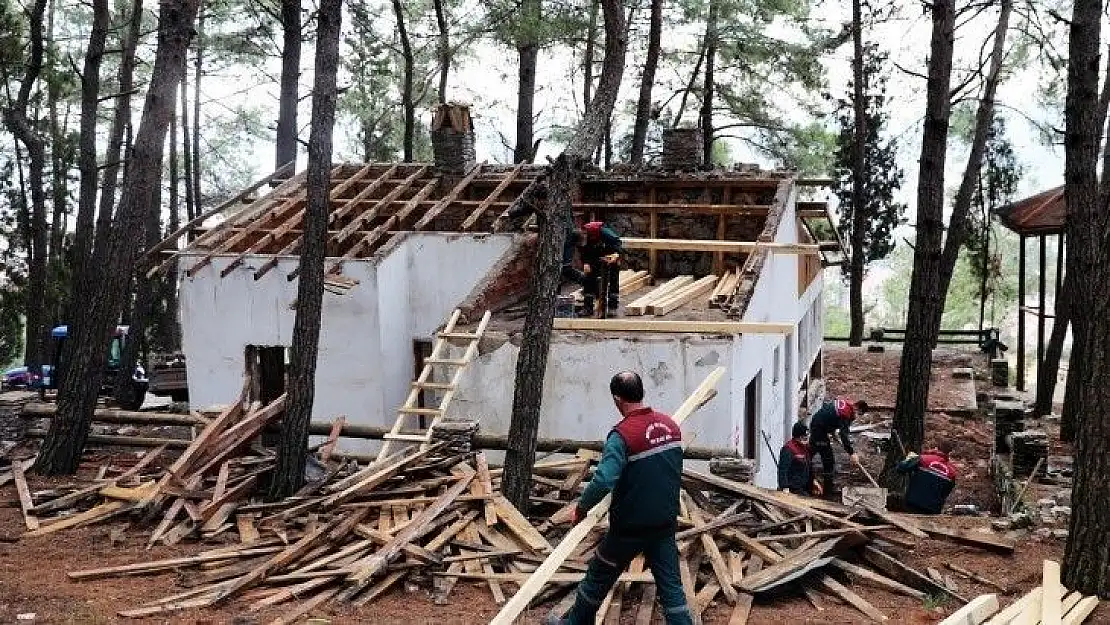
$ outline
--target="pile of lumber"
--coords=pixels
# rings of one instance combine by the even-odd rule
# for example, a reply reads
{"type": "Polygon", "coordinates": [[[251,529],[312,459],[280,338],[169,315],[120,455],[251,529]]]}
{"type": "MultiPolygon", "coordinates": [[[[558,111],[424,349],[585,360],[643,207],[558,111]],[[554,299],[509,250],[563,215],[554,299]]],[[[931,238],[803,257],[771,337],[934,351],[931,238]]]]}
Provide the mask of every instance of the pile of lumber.
{"type": "Polygon", "coordinates": [[[720,308],[726,306],[736,291],[739,285],[742,270],[738,267],[732,271],[724,274],[710,295],[707,302],[710,307],[720,308]]]}
{"type": "MultiPolygon", "coordinates": [[[[620,295],[625,295],[640,289],[647,285],[651,281],[651,276],[648,271],[636,270],[622,270],[619,272],[618,285],[618,290],[620,295]]],[[[580,288],[572,292],[572,296],[580,302],[583,297],[583,290],[580,288]]]]}
{"type": "Polygon", "coordinates": [[[940,625],[978,625],[985,623],[992,625],[1020,624],[1065,625],[1078,625],[1084,622],[1098,606],[1099,600],[1097,596],[1085,596],[1075,591],[1069,592],[1060,582],[1060,564],[1051,560],[1044,560],[1042,584],[1001,610],[997,594],[989,594],[978,596],[944,620],[940,625]]]}
{"type": "Polygon", "coordinates": [[[625,307],[625,314],[633,316],[641,315],[658,316],[665,315],[714,290],[719,279],[716,275],[709,275],[696,280],[690,275],[676,276],[640,297],[625,307]]]}

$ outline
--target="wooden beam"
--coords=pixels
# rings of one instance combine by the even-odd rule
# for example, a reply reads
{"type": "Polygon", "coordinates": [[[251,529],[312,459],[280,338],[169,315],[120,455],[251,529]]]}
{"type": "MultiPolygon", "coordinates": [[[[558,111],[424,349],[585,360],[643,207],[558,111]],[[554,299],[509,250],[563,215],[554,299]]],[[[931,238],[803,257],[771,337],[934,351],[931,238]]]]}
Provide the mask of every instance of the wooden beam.
{"type": "Polygon", "coordinates": [[[643,238],[622,238],[622,248],[629,250],[650,250],[743,253],[750,253],[760,250],[768,250],[775,253],[792,254],[819,254],[822,246],[813,244],[778,243],[772,242],[750,242],[643,238]]]}
{"type": "MultiPolygon", "coordinates": [[[[490,625],[512,625],[533,599],[552,578],[563,563],[593,529],[608,511],[612,497],[611,492],[591,509],[583,520],[573,526],[560,543],[503,607],[499,613],[490,621],[490,625]]],[[[714,395],[716,386],[725,373],[725,367],[716,367],[674,413],[672,418],[679,426],[692,414],[714,395]]]]}
{"type": "Polygon", "coordinates": [[[1080,600],[1076,606],[1068,612],[1062,621],[1063,625],[1079,625],[1085,621],[1098,605],[1099,601],[1099,597],[1095,596],[1089,596],[1080,600]]]}
{"type": "Polygon", "coordinates": [[[1042,591],[1042,587],[1038,586],[1006,608],[997,613],[994,617],[987,621],[987,625],[1006,625],[1022,613],[1030,605],[1034,603],[1039,604],[1042,591]]]}
{"type": "Polygon", "coordinates": [[[1012,554],[1016,546],[1015,541],[989,533],[980,532],[948,527],[934,521],[920,516],[900,515],[904,518],[909,519],[919,528],[931,536],[943,538],[959,543],[973,546],[993,552],[1005,554],[1012,554]]]}
{"type": "Polygon", "coordinates": [[[646,308],[650,303],[662,299],[693,282],[693,277],[688,275],[674,277],[633,301],[625,307],[625,314],[630,315],[640,315],[646,313],[646,308]]]}
{"type": "Polygon", "coordinates": [[[975,598],[970,602],[939,623],[939,625],[981,625],[987,618],[999,611],[999,603],[997,594],[986,594],[975,598]]]}
{"type": "Polygon", "coordinates": [[[1042,586],[1043,590],[1040,621],[1042,625],[1060,625],[1062,620],[1062,610],[1061,601],[1065,593],[1060,580],[1060,564],[1052,560],[1044,560],[1043,567],[1042,586]]]}
{"type": "Polygon", "coordinates": [[[424,214],[414,225],[413,230],[421,230],[433,221],[449,205],[457,199],[459,195],[481,171],[484,167],[485,163],[481,163],[474,166],[468,174],[463,179],[459,181],[451,191],[424,214]]]}
{"type": "Polygon", "coordinates": [[[519,175],[525,164],[520,162],[514,169],[509,172],[497,186],[471,213],[464,221],[459,230],[466,231],[470,231],[490,206],[501,194],[519,175]]]}
{"type": "Polygon", "coordinates": [[[655,300],[646,307],[645,313],[655,316],[661,316],[669,313],[712,290],[717,283],[719,278],[715,275],[710,275],[702,278],[697,281],[662,299],[655,300]]]}
{"type": "Polygon", "coordinates": [[[794,324],[782,323],[721,321],[681,321],[646,319],[645,320],[622,318],[613,319],[555,318],[553,327],[557,330],[632,332],[692,333],[729,335],[738,334],[793,334],[794,324]]]}
{"type": "Polygon", "coordinates": [[[403,208],[394,215],[390,217],[382,224],[366,234],[361,240],[354,245],[337,261],[333,264],[327,273],[337,273],[341,271],[343,262],[355,258],[364,250],[372,249],[373,245],[384,236],[389,229],[400,223],[418,206],[420,201],[432,193],[439,184],[438,178],[430,181],[407,202],[403,208]]]}

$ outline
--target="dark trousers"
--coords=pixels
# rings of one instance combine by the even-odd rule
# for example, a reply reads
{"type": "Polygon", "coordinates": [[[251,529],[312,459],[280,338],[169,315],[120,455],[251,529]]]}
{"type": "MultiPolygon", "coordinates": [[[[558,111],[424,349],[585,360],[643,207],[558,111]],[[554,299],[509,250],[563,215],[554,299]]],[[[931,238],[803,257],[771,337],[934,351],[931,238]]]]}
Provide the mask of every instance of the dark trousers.
{"type": "Polygon", "coordinates": [[[619,266],[615,263],[606,263],[597,259],[596,264],[587,261],[591,269],[590,273],[584,275],[582,282],[584,294],[596,297],[600,296],[600,281],[603,271],[608,281],[608,287],[610,299],[614,299],[619,293],[619,266]]]}
{"type": "Polygon", "coordinates": [[[673,533],[645,538],[619,536],[610,531],[605,536],[589,564],[585,578],[578,587],[575,605],[565,617],[565,623],[572,625],[593,625],[600,605],[620,575],[637,555],[642,554],[650,568],[656,585],[658,601],[662,607],[665,620],[668,625],[692,625],[693,621],[682,586],[679,569],[679,554],[673,533]]]}
{"type": "Polygon", "coordinates": [[[822,482],[825,497],[831,497],[833,491],[835,472],[835,455],[831,445],[831,440],[827,439],[815,441],[811,439],[810,445],[814,456],[821,456],[822,482]]]}

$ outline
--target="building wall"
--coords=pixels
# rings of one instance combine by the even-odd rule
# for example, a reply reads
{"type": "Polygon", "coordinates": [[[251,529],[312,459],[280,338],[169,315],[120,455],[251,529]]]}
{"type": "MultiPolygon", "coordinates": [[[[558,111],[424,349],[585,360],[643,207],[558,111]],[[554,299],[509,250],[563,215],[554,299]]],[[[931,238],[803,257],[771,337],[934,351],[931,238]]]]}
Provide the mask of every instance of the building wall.
{"type": "MultiPolygon", "coordinates": [[[[644,334],[601,338],[597,335],[558,331],[553,334],[545,378],[540,428],[540,437],[601,440],[619,419],[607,387],[612,375],[626,368],[640,373],[645,385],[645,401],[660,411],[672,413],[714,368],[721,365],[731,368],[735,343],[731,337],[710,338],[694,335],[644,334]]],[[[515,369],[520,346],[507,340],[482,355],[465,373],[450,415],[480,419],[482,432],[504,434],[508,432],[513,400],[515,369]]],[[[700,446],[726,448],[731,434],[732,412],[735,407],[727,374],[718,387],[718,395],[698,411],[684,426],[684,437],[700,446]]]]}
{"type": "MultiPolygon", "coordinates": [[[[454,307],[508,248],[511,235],[469,236],[435,233],[411,234],[384,249],[376,258],[345,262],[344,274],[360,282],[345,295],[324,294],[313,420],[329,420],[344,414],[350,424],[392,425],[396,409],[404,400],[413,378],[413,339],[430,337],[447,319],[454,307]]],[[[243,385],[244,357],[246,345],[290,346],[295,313],[290,306],[296,298],[297,282],[285,278],[299,263],[295,258],[283,259],[259,281],[253,279],[253,271],[270,257],[250,257],[223,279],[218,274],[233,258],[219,257],[192,278],[181,278],[180,307],[191,401],[197,406],[225,404],[236,398],[243,385]]],[[[370,445],[344,440],[344,448],[361,451],[370,445]]],[[[196,256],[183,258],[181,267],[191,267],[196,256]]]]}

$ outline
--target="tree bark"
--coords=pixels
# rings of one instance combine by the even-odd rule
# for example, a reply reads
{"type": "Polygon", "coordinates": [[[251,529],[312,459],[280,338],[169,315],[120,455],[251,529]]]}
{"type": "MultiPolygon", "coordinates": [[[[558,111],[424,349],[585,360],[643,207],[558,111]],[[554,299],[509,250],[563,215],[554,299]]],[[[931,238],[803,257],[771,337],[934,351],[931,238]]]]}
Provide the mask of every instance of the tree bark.
{"type": "MultiPolygon", "coordinates": [[[[30,53],[26,62],[26,69],[14,102],[4,113],[5,121],[11,133],[27,150],[28,170],[27,183],[30,188],[31,201],[28,238],[28,294],[46,294],[47,246],[46,202],[44,180],[45,158],[45,141],[26,115],[32,91],[42,71],[44,54],[44,17],[48,0],[35,0],[29,14],[30,53]]],[[[40,295],[26,297],[25,364],[31,371],[38,371],[45,359],[46,298],[40,295]]]]}
{"type": "MultiPolygon", "coordinates": [[[[94,240],[96,244],[92,247],[93,257],[87,277],[78,281],[78,288],[84,288],[99,271],[103,258],[96,255],[98,249],[103,252],[106,248],[100,244],[107,236],[112,220],[120,174],[123,169],[125,136],[131,123],[131,93],[134,87],[134,75],[143,9],[142,0],[132,0],[128,29],[123,42],[123,50],[117,74],[117,79],[120,96],[116,99],[105,158],[94,240]]],[[[77,299],[84,302],[84,296],[77,299]]]]}
{"type": "Polygon", "coordinates": [[[594,61],[597,32],[597,23],[600,9],[599,0],[591,0],[590,5],[589,22],[587,28],[583,64],[583,116],[588,115],[590,103],[592,98],[594,61]]]}
{"type": "Polygon", "coordinates": [[[1065,173],[1068,241],[1067,276],[1082,276],[1087,288],[1075,288],[1072,293],[1074,308],[1085,312],[1072,318],[1074,342],[1083,360],[1076,396],[1072,398],[1077,419],[1074,449],[1075,464],[1068,538],[1063,563],[1065,585],[1083,594],[1110,598],[1110,544],[1105,540],[1110,531],[1110,519],[1105,512],[1106,501],[1110,500],[1110,394],[1105,383],[1110,373],[1110,261],[1105,234],[1108,224],[1106,196],[1100,196],[1096,170],[1099,144],[1098,94],[1099,54],[1102,6],[1101,0],[1075,0],[1069,40],[1068,88],[1065,111],[1065,173]]]}
{"type": "Polygon", "coordinates": [[[662,14],[662,0],[651,0],[650,20],[647,51],[642,75],[632,136],[630,159],[632,164],[640,166],[643,162],[648,128],[651,115],[651,101],[652,91],[659,60],[661,44],[662,14]]]}
{"type": "MultiPolygon", "coordinates": [[[[183,155],[182,162],[184,181],[186,216],[188,221],[195,219],[200,212],[193,194],[192,161],[193,157],[189,118],[188,79],[186,78],[181,85],[181,119],[183,155]]],[[[188,233],[187,240],[192,241],[192,234],[188,233]]]]}
{"type": "MultiPolygon", "coordinates": [[[[1052,413],[1053,401],[1062,351],[1070,320],[1070,298],[1071,280],[1066,276],[1060,292],[1056,294],[1053,324],[1049,340],[1045,352],[1044,361],[1038,368],[1036,386],[1037,390],[1034,408],[1034,414],[1038,416],[1046,415],[1052,413]]],[[[1068,427],[1062,422],[1061,427],[1063,439],[1063,430],[1068,427]]]]}
{"type": "Polygon", "coordinates": [[[342,0],[322,0],[318,14],[317,42],[310,137],[308,152],[308,194],[304,222],[304,236],[300,256],[296,312],[290,356],[289,382],[283,428],[278,453],[278,461],[270,491],[272,497],[290,496],[302,486],[315,386],[315,376],[320,329],[329,204],[332,137],[337,97],[336,88],[342,0]]]}
{"type": "Polygon", "coordinates": [[[518,72],[518,100],[516,118],[516,144],[514,150],[514,163],[531,163],[535,157],[533,142],[534,130],[534,101],[539,45],[537,33],[542,15],[541,10],[541,0],[522,0],[520,8],[521,19],[523,23],[518,38],[517,48],[519,57],[518,72]]]}
{"type": "Polygon", "coordinates": [[[863,283],[865,264],[864,246],[868,217],[865,202],[865,145],[867,134],[867,123],[863,65],[862,22],[861,0],[852,0],[853,26],[853,59],[852,63],[853,79],[853,105],[854,121],[852,151],[852,228],[849,279],[850,316],[851,322],[849,340],[850,346],[861,346],[864,334],[863,283]]]}
{"type": "MultiPolygon", "coordinates": [[[[167,351],[175,351],[181,347],[181,331],[178,316],[177,279],[177,267],[173,265],[162,277],[162,288],[165,311],[165,317],[160,325],[161,334],[158,348],[167,351]]],[[[179,192],[177,127],[176,116],[171,117],[169,135],[168,191],[169,197],[167,234],[175,232],[180,228],[180,197],[179,192]]]]}
{"type": "Polygon", "coordinates": [[[297,112],[301,49],[301,13],[300,0],[281,0],[281,15],[283,32],[282,65],[280,84],[279,109],[276,133],[276,147],[275,170],[291,162],[295,163],[297,156],[297,112]]]}
{"type": "Polygon", "coordinates": [[[391,0],[402,49],[403,63],[403,82],[401,96],[404,115],[403,162],[414,162],[415,121],[414,82],[415,60],[406,25],[403,5],[400,0],[391,0]]]}
{"type": "Polygon", "coordinates": [[[702,102],[700,114],[700,124],[702,129],[703,149],[703,162],[707,167],[711,167],[713,163],[713,147],[714,139],[713,116],[713,105],[715,85],[715,61],[718,45],[718,1],[710,0],[706,25],[705,46],[705,72],[702,95],[702,102]]]}
{"type": "Polygon", "coordinates": [[[944,304],[960,252],[967,238],[970,209],[982,166],[994,115],[995,97],[1000,80],[1010,16],[1013,4],[1012,0],[1003,0],[995,32],[990,66],[976,113],[976,120],[968,159],[961,182],[956,194],[950,219],[941,262],[940,307],[935,313],[935,323],[929,326],[933,333],[932,344],[936,344],[936,334],[940,327],[944,304]]]}
{"type": "MultiPolygon", "coordinates": [[[[941,243],[944,226],[943,213],[945,198],[944,172],[951,107],[950,96],[955,20],[955,0],[937,0],[931,4],[932,20],[931,46],[928,64],[927,96],[919,170],[917,198],[917,217],[914,262],[910,288],[905,340],[901,359],[893,425],[907,450],[920,452],[924,436],[924,413],[930,385],[932,337],[926,325],[938,317],[937,310],[941,309],[940,273],[941,243]]],[[[904,483],[892,469],[901,458],[898,446],[889,446],[882,477],[894,490],[900,490],[904,483]]]]}
{"type": "MultiPolygon", "coordinates": [[[[73,283],[75,288],[85,274],[92,246],[98,182],[96,139],[98,101],[100,89],[100,69],[105,49],[110,18],[107,0],[92,0],[93,16],[89,40],[81,76],[81,118],[79,132],[79,150],[78,165],[80,173],[79,194],[72,259],[73,283]]],[[[69,311],[65,316],[67,320],[76,318],[81,302],[72,296],[68,306],[69,311]]]]}
{"type": "Polygon", "coordinates": [[[568,224],[572,219],[572,203],[576,198],[582,169],[589,166],[589,159],[602,138],[606,122],[612,114],[623,75],[627,44],[623,13],[620,0],[602,0],[606,39],[603,66],[597,89],[586,116],[580,121],[565,151],[558,157],[546,176],[547,200],[536,214],[540,230],[539,246],[533,265],[533,279],[530,291],[521,347],[516,368],[513,405],[503,479],[503,490],[507,498],[521,510],[527,510],[531,486],[531,468],[534,463],[544,379],[560,277],[562,250],[568,224]]]}
{"type": "Polygon", "coordinates": [[[196,32],[196,50],[194,70],[194,77],[192,141],[192,176],[194,207],[197,215],[201,215],[201,209],[203,205],[201,183],[200,133],[201,125],[201,88],[203,72],[203,62],[205,38],[204,30],[205,26],[204,4],[203,1],[198,9],[196,32]]]}
{"type": "Polygon", "coordinates": [[[437,52],[439,63],[439,74],[438,97],[440,103],[447,103],[447,87],[450,68],[452,58],[450,46],[449,31],[443,0],[434,0],[434,7],[438,29],[437,52]]]}
{"type": "Polygon", "coordinates": [[[200,0],[162,0],[159,11],[158,44],[142,118],[133,147],[134,164],[127,168],[120,202],[107,237],[96,246],[106,249],[104,265],[85,303],[85,313],[71,324],[73,357],[61,375],[57,416],[51,423],[34,468],[42,474],[71,474],[78,468],[103,377],[108,345],[121,310],[142,242],[134,233],[140,232],[161,182],[165,137],[175,104],[177,86],[184,77],[187,51],[200,0]]]}

